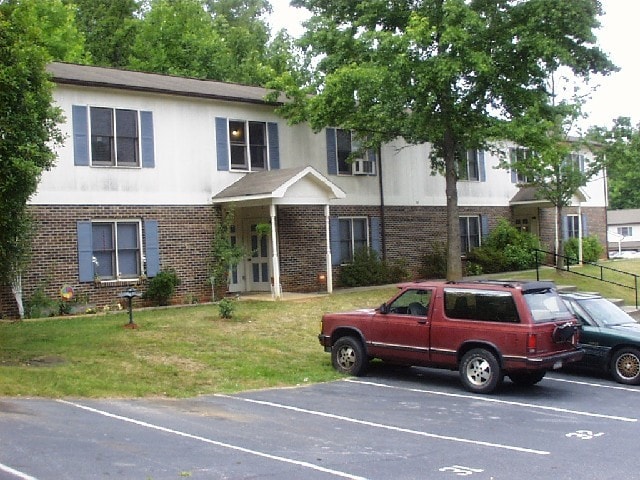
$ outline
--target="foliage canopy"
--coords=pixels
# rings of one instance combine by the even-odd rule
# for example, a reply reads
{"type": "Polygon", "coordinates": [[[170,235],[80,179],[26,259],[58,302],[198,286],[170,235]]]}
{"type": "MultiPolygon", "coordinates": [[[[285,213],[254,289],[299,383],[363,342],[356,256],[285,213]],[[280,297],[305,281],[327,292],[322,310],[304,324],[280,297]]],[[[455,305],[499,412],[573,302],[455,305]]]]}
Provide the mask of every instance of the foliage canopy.
{"type": "Polygon", "coordinates": [[[461,277],[460,247],[457,196],[456,151],[484,148],[489,140],[510,138],[519,130],[532,128],[536,120],[551,120],[556,114],[547,82],[551,74],[564,66],[578,77],[588,78],[591,73],[606,73],[615,68],[597,45],[593,30],[599,26],[600,4],[594,0],[467,1],[463,0],[372,0],[356,2],[349,0],[292,0],[291,5],[308,8],[313,14],[300,43],[315,66],[308,89],[298,89],[284,81],[279,87],[295,100],[281,110],[291,121],[308,121],[315,130],[331,125],[353,130],[361,137],[363,147],[372,149],[399,136],[411,144],[432,143],[431,168],[446,177],[448,258],[447,278],[453,280],[461,277]]]}

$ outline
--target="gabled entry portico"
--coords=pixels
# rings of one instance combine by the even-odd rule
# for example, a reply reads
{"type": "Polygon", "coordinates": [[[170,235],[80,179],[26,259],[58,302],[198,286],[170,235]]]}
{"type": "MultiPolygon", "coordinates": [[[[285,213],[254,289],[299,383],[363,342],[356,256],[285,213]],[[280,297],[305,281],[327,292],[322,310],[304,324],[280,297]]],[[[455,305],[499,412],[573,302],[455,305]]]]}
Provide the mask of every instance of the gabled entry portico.
{"type": "Polygon", "coordinates": [[[304,167],[249,173],[213,197],[213,203],[227,207],[234,206],[236,216],[235,241],[244,246],[250,255],[241,262],[231,276],[232,288],[237,291],[270,290],[275,298],[280,298],[282,294],[280,263],[280,232],[278,226],[278,206],[324,206],[324,226],[326,250],[324,261],[327,293],[332,291],[331,254],[329,236],[330,200],[344,198],[347,194],[312,167],[304,167]],[[260,225],[270,225],[266,235],[260,233],[260,225]]]}

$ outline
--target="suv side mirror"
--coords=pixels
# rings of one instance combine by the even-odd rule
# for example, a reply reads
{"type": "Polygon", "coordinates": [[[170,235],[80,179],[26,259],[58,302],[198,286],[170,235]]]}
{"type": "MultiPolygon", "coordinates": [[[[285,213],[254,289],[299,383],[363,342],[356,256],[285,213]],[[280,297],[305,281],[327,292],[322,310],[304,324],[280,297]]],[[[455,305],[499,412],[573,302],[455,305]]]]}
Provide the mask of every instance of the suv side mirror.
{"type": "Polygon", "coordinates": [[[379,310],[380,313],[385,314],[389,313],[389,308],[387,304],[386,303],[382,303],[378,310],[379,310]]]}

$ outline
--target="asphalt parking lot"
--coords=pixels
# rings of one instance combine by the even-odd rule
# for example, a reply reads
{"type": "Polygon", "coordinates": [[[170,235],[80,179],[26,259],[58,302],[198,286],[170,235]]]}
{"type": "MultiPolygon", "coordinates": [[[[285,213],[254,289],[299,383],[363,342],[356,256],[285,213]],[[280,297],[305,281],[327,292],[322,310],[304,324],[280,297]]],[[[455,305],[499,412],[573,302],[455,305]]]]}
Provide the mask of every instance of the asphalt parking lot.
{"type": "Polygon", "coordinates": [[[519,388],[507,381],[494,395],[482,396],[465,393],[455,372],[413,368],[404,370],[378,365],[368,376],[295,388],[254,391],[229,396],[217,395],[180,400],[159,398],[127,400],[0,398],[0,479],[182,479],[457,479],[616,479],[637,478],[640,467],[638,455],[640,387],[625,387],[605,378],[558,372],[550,373],[537,387],[519,388]]]}

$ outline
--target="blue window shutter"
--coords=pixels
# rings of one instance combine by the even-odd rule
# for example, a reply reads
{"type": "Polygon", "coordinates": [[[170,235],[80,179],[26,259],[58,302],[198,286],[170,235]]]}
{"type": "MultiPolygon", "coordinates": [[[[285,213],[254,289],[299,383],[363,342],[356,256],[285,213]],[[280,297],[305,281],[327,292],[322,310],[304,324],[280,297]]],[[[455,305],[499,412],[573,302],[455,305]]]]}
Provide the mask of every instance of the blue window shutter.
{"type": "Polygon", "coordinates": [[[341,264],[340,234],[338,217],[329,217],[330,243],[330,248],[332,257],[332,265],[336,266],[341,264]]]}
{"type": "Polygon", "coordinates": [[[280,169],[279,147],[279,143],[278,124],[274,122],[268,122],[267,125],[268,134],[269,150],[269,162],[271,170],[275,170],[280,169]]]}
{"type": "Polygon", "coordinates": [[[328,174],[333,175],[337,175],[337,160],[336,137],[336,130],[333,128],[327,128],[326,131],[327,155],[327,168],[328,174]]]}
{"type": "Polygon", "coordinates": [[[144,220],[145,238],[146,273],[149,278],[154,277],[159,273],[160,267],[159,245],[158,224],[158,220],[144,220]]]}
{"type": "Polygon", "coordinates": [[[587,219],[587,215],[583,213],[581,216],[581,220],[582,224],[581,223],[582,232],[582,236],[583,238],[589,236],[589,232],[587,219]]]}
{"type": "Polygon", "coordinates": [[[479,150],[477,153],[478,157],[479,173],[479,181],[482,182],[486,182],[485,156],[485,152],[483,150],[479,150]]]}
{"type": "Polygon", "coordinates": [[[79,269],[79,282],[91,282],[94,278],[94,273],[92,242],[92,225],[90,221],[79,221],[77,224],[78,261],[79,269]]]}
{"type": "Polygon", "coordinates": [[[567,240],[569,237],[569,218],[567,215],[563,215],[562,218],[562,236],[563,240],[567,240]]]}
{"type": "Polygon", "coordinates": [[[74,165],[79,166],[89,166],[89,148],[87,106],[73,105],[72,107],[72,111],[74,159],[74,165]]]}
{"type": "Polygon", "coordinates": [[[142,168],[154,168],[155,166],[154,137],[153,116],[151,111],[140,111],[141,129],[141,139],[142,161],[142,168]]]}
{"type": "Polygon", "coordinates": [[[217,157],[217,171],[229,171],[229,155],[228,132],[228,123],[226,118],[216,117],[215,120],[216,145],[217,157]]]}
{"type": "Polygon", "coordinates": [[[480,215],[481,239],[482,238],[483,240],[487,238],[489,234],[489,230],[488,217],[487,215],[480,215]]]}
{"type": "Polygon", "coordinates": [[[380,257],[382,253],[381,231],[381,221],[380,217],[370,217],[370,246],[380,257]]]}

